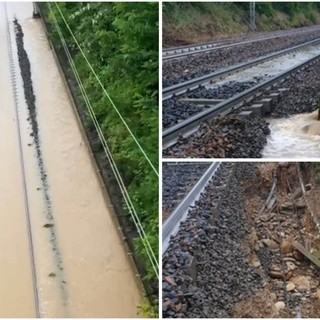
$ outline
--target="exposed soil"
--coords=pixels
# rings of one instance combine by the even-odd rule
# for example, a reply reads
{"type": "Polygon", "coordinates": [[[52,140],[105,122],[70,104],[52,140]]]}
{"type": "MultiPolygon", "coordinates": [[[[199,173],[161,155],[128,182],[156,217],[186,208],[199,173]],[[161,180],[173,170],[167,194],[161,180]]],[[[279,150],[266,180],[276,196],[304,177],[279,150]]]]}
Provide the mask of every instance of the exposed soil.
{"type": "MultiPolygon", "coordinates": [[[[229,170],[231,177],[230,184],[217,196],[214,189],[221,185],[221,174],[210,182],[195,208],[190,209],[187,221],[181,225],[179,233],[172,239],[168,250],[163,257],[163,317],[223,317],[256,318],[318,317],[320,302],[320,270],[292,246],[295,240],[315,255],[319,248],[319,236],[312,216],[300,189],[296,164],[254,163],[236,163],[234,176],[229,170]],[[262,210],[276,179],[274,194],[264,210],[262,210]],[[218,214],[215,208],[218,202],[219,206],[218,214]]],[[[313,168],[311,164],[304,163],[300,165],[304,184],[310,183],[306,196],[309,203],[314,203],[312,199],[317,195],[320,189],[319,184],[311,175],[313,168]]],[[[317,203],[315,208],[318,212],[320,208],[317,203]]],[[[225,172],[229,171],[224,167],[225,172]]]]}
{"type": "Polygon", "coordinates": [[[186,138],[180,137],[175,145],[168,148],[163,151],[163,157],[178,158],[182,157],[201,158],[257,158],[261,157],[260,151],[266,143],[266,137],[270,132],[267,124],[265,120],[257,116],[249,118],[241,118],[236,115],[228,115],[224,117],[217,117],[202,123],[194,134],[186,138]]]}

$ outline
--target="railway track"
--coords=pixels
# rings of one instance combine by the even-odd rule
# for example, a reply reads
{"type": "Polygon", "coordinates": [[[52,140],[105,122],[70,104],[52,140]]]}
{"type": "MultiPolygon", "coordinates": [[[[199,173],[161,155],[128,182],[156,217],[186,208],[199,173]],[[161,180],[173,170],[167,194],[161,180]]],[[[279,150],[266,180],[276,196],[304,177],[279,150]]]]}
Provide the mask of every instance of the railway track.
{"type": "Polygon", "coordinates": [[[162,135],[163,141],[163,149],[166,149],[176,143],[178,138],[183,137],[188,137],[196,131],[200,123],[212,118],[219,114],[224,115],[234,111],[243,105],[262,95],[266,97],[267,93],[270,97],[271,92],[278,93],[282,83],[291,76],[318,61],[320,57],[320,55],[317,55],[299,64],[265,81],[264,81],[249,89],[236,95],[229,99],[217,103],[211,107],[183,121],[176,125],[164,130],[162,135]]]}
{"type": "Polygon", "coordinates": [[[249,36],[245,36],[236,38],[227,39],[204,43],[202,43],[177,47],[167,48],[162,51],[162,60],[164,61],[201,53],[229,48],[246,44],[251,43],[272,39],[285,37],[289,35],[296,35],[318,29],[318,27],[314,27],[301,30],[295,30],[275,32],[271,36],[270,33],[266,34],[249,36]]]}
{"type": "Polygon", "coordinates": [[[162,212],[163,222],[167,219],[175,208],[197,182],[199,179],[208,168],[211,163],[198,163],[196,164],[188,162],[164,162],[162,171],[163,173],[162,180],[163,178],[162,208],[162,212]]]}
{"type": "Polygon", "coordinates": [[[0,292],[0,317],[132,317],[137,316],[137,306],[142,302],[143,290],[123,239],[120,234],[109,196],[104,190],[87,147],[83,129],[77,119],[68,93],[49,46],[43,26],[39,20],[32,20],[32,3],[1,3],[0,8],[1,70],[0,91],[3,102],[0,120],[1,136],[6,137],[0,145],[2,177],[0,187],[2,199],[0,207],[3,214],[0,218],[2,228],[0,240],[1,256],[0,278],[2,285],[0,292]],[[116,293],[109,288],[117,288],[116,293]]]}
{"type": "MultiPolygon", "coordinates": [[[[231,173],[225,175],[228,187],[223,189],[222,195],[214,196],[222,190],[214,187],[220,184],[217,179],[209,183],[196,205],[192,207],[187,220],[182,224],[178,233],[170,239],[170,244],[163,256],[163,317],[256,317],[312,317],[318,313],[317,290],[319,272],[312,264],[319,263],[306,252],[306,256],[300,254],[318,236],[317,223],[312,221],[311,215],[307,208],[304,193],[311,187],[300,183],[295,163],[280,164],[268,163],[261,164],[247,163],[237,163],[234,170],[228,168],[231,173]],[[266,198],[265,187],[271,187],[271,196],[262,213],[258,213],[266,198]],[[222,200],[216,208],[217,199],[222,200]],[[274,180],[277,187],[272,187],[274,180]]],[[[310,164],[304,166],[304,170],[310,170],[310,164]]]]}
{"type": "Polygon", "coordinates": [[[49,263],[47,276],[53,278],[51,286],[52,294],[55,298],[54,302],[57,315],[68,316],[67,306],[68,300],[67,284],[65,280],[64,267],[60,248],[57,239],[56,221],[52,211],[52,204],[47,177],[47,172],[44,164],[43,153],[40,146],[40,140],[36,115],[34,90],[31,80],[31,71],[29,59],[24,46],[24,35],[21,26],[16,18],[9,18],[7,3],[4,3],[5,17],[5,21],[7,28],[7,42],[13,101],[15,113],[16,135],[21,176],[21,188],[23,193],[27,240],[30,259],[31,271],[30,276],[32,284],[35,317],[43,317],[47,314],[44,305],[44,299],[41,293],[43,280],[43,265],[39,262],[45,255],[49,263]],[[35,184],[40,182],[30,178],[29,153],[25,146],[26,140],[26,124],[23,118],[26,109],[31,132],[30,135],[33,139],[33,143],[35,147],[35,156],[37,160],[38,173],[41,179],[40,187],[36,189],[42,200],[43,216],[45,223],[41,226],[35,222],[35,199],[39,196],[35,196],[33,189],[35,184]],[[46,255],[39,254],[39,249],[36,242],[39,242],[39,235],[41,228],[47,229],[48,233],[45,237],[47,241],[43,242],[42,244],[46,243],[47,253],[46,255]]]}
{"type": "Polygon", "coordinates": [[[204,76],[199,77],[195,79],[177,84],[163,89],[162,94],[162,100],[164,101],[171,98],[183,95],[206,85],[214,82],[214,81],[223,79],[227,76],[234,74],[252,67],[262,63],[266,61],[274,59],[290,53],[316,45],[320,43],[320,38],[319,38],[303,44],[264,56],[250,61],[221,70],[212,73],[204,76]]]}
{"type": "Polygon", "coordinates": [[[273,53],[293,47],[319,38],[319,30],[296,36],[290,36],[278,39],[279,38],[272,39],[251,44],[249,43],[245,45],[238,47],[224,49],[188,57],[166,61],[163,63],[162,72],[162,78],[163,88],[168,87],[203,76],[224,68],[251,60],[273,53]]]}
{"type": "Polygon", "coordinates": [[[214,176],[218,172],[220,164],[219,162],[215,163],[212,163],[202,176],[190,191],[175,209],[164,223],[163,225],[162,236],[163,241],[162,242],[163,253],[166,251],[169,245],[171,236],[174,236],[178,232],[180,224],[187,218],[189,208],[192,207],[197,200],[198,199],[208,183],[214,176]]]}
{"type": "Polygon", "coordinates": [[[22,136],[20,124],[18,101],[17,84],[16,80],[17,74],[15,67],[13,45],[16,42],[12,35],[13,31],[10,27],[10,22],[8,17],[7,4],[4,2],[5,20],[7,31],[7,41],[8,51],[10,70],[12,93],[14,103],[16,124],[18,145],[19,153],[21,176],[22,176],[22,186],[24,198],[24,206],[26,221],[26,230],[28,238],[28,245],[31,269],[30,277],[32,278],[33,293],[34,305],[34,313],[37,318],[41,317],[41,309],[40,305],[39,292],[37,271],[35,259],[34,246],[33,234],[30,213],[29,198],[27,184],[27,179],[25,170],[25,166],[24,153],[22,145],[22,136]]]}

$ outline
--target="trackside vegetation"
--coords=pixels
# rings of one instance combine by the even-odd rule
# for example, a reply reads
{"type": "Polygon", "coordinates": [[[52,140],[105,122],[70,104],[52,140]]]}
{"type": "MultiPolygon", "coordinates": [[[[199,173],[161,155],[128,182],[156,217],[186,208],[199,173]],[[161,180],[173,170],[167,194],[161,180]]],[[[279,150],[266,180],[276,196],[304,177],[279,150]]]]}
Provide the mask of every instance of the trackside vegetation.
{"type": "MultiPolygon", "coordinates": [[[[72,2],[66,3],[39,3],[40,7],[50,26],[49,36],[55,47],[59,50],[63,50],[61,40],[54,24],[54,18],[58,22],[78,72],[116,164],[156,257],[158,257],[158,228],[159,224],[158,203],[158,165],[158,9],[158,3],[146,2],[72,2]],[[122,121],[91,71],[62,17],[61,13],[106,90],[136,139],[144,150],[144,155],[122,121]],[[145,157],[150,160],[154,168],[150,164],[145,157]]],[[[134,250],[143,262],[146,271],[142,278],[153,284],[153,293],[157,292],[158,280],[143,243],[138,234],[130,234],[134,239],[134,250]]],[[[140,308],[143,315],[152,317],[157,316],[157,304],[153,307],[147,303],[140,308]]],[[[88,113],[84,124],[86,129],[95,130],[88,113]]],[[[80,89],[76,88],[77,96],[81,97],[80,89]]],[[[132,219],[129,214],[125,217],[128,221],[132,219]]],[[[124,208],[126,203],[121,203],[124,208]]]]}
{"type": "MultiPolygon", "coordinates": [[[[165,2],[163,5],[163,38],[165,46],[173,46],[212,40],[215,38],[223,38],[250,32],[247,21],[249,14],[249,2],[165,2]]],[[[257,31],[269,31],[307,26],[320,23],[320,6],[319,2],[301,2],[256,2],[256,17],[257,31]]]]}

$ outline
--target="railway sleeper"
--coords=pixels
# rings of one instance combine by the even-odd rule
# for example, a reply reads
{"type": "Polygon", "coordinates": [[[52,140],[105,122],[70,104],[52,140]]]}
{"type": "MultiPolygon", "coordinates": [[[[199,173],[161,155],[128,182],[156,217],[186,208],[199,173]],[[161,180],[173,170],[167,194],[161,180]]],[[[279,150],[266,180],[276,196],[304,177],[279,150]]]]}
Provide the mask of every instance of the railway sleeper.
{"type": "Polygon", "coordinates": [[[240,113],[239,115],[242,116],[249,116],[256,115],[262,117],[263,117],[270,114],[274,109],[275,108],[275,104],[279,101],[280,97],[289,89],[285,88],[280,88],[275,92],[266,94],[265,97],[259,100],[255,101],[252,105],[245,108],[245,112],[240,113]],[[251,113],[247,113],[250,112],[251,110],[251,113]]]}

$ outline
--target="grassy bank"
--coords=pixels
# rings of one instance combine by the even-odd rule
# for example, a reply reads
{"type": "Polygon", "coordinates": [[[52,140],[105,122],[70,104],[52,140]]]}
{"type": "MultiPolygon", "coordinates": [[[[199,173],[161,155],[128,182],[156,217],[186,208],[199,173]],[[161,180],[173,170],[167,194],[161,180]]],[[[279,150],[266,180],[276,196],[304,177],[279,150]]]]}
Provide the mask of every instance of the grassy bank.
{"type": "MultiPolygon", "coordinates": [[[[165,46],[171,46],[202,42],[239,35],[251,32],[247,24],[246,20],[249,14],[249,2],[191,2],[163,3],[163,42],[165,46]]],[[[256,2],[256,12],[257,32],[278,30],[298,27],[309,26],[320,23],[320,3],[314,2],[256,2]]]]}

